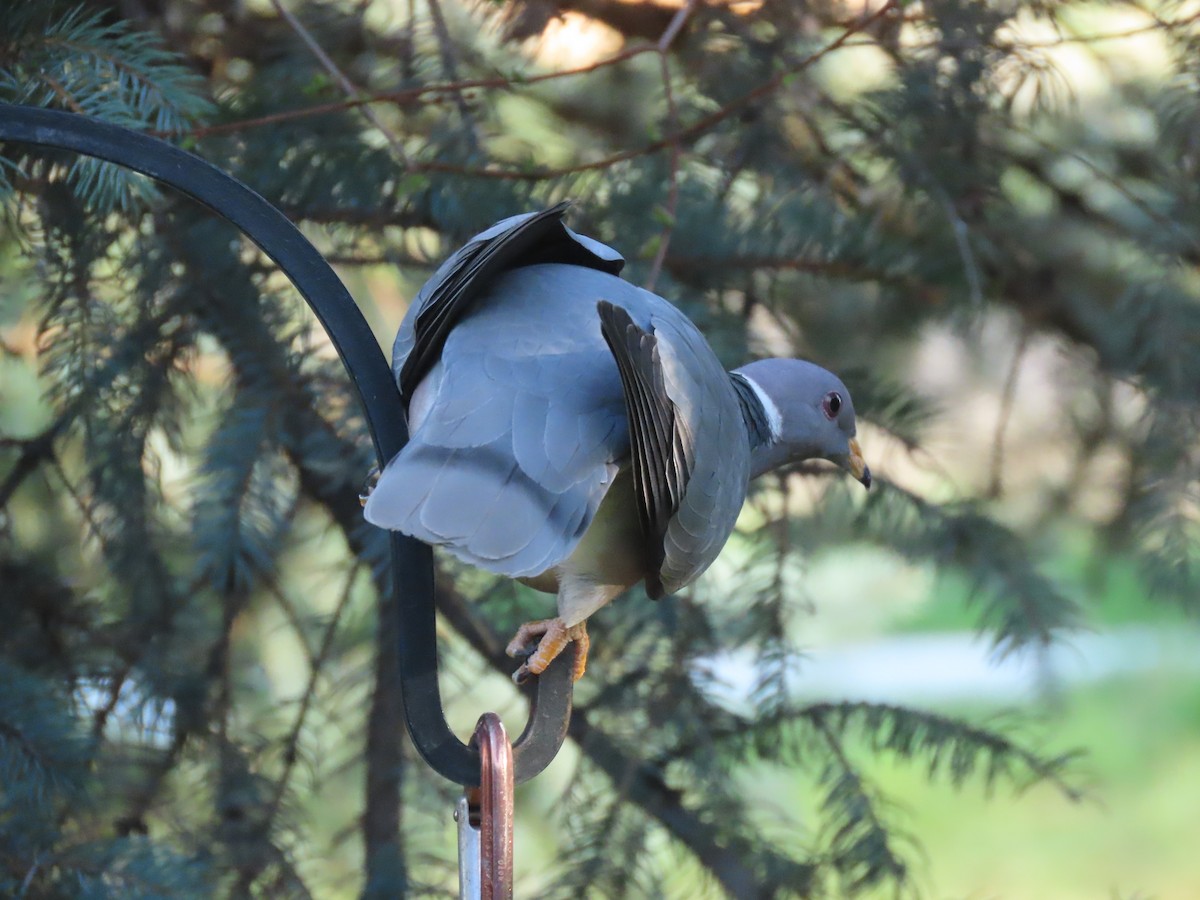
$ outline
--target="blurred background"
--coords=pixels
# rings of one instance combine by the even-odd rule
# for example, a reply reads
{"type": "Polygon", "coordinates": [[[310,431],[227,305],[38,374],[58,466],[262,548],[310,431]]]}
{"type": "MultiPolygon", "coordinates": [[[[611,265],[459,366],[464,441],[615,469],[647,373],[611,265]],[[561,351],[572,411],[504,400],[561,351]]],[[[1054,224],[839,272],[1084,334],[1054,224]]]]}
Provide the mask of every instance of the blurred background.
{"type": "MultiPolygon", "coordinates": [[[[679,303],[731,367],[758,355],[800,355],[837,371],[853,391],[872,492],[817,463],[759,481],[723,556],[695,586],[656,605],[636,590],[592,619],[593,653],[567,746],[545,774],[517,791],[517,897],[677,897],[1200,898],[1200,655],[1196,654],[1200,302],[1200,2],[761,2],[757,0],[11,0],[0,24],[0,101],[71,110],[160,136],[230,171],[285,211],[335,264],[386,351],[410,299],[443,257],[497,219],[571,198],[570,226],[623,252],[627,278],[679,303]]],[[[0,144],[0,772],[0,895],[34,897],[455,896],[454,788],[428,771],[402,735],[386,603],[387,537],[362,524],[357,497],[374,462],[361,414],[327,337],[273,265],[231,227],[135,175],[61,153],[0,144]]],[[[496,643],[552,600],[438,557],[442,681],[451,722],[465,739],[480,712],[495,708],[518,733],[527,704],[462,623],[496,643]]]]}

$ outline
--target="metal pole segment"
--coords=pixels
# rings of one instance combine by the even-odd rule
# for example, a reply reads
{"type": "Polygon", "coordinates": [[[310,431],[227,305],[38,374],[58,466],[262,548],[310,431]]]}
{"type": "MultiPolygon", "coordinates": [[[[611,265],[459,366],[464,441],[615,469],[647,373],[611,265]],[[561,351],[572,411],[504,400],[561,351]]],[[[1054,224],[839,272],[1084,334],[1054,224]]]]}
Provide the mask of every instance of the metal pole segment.
{"type": "Polygon", "coordinates": [[[459,875],[459,900],[481,900],[482,885],[481,880],[482,874],[480,850],[481,837],[479,825],[472,820],[472,809],[469,797],[465,794],[459,798],[455,810],[454,817],[457,824],[459,875]]]}
{"type": "Polygon", "coordinates": [[[480,821],[481,900],[513,900],[513,818],[514,792],[512,748],[503,724],[497,715],[489,712],[480,717],[473,739],[481,754],[480,821]]]}
{"type": "MultiPolygon", "coordinates": [[[[158,139],[80,115],[39,108],[0,104],[0,140],[72,151],[112,162],[153,178],[188,195],[240,229],[287,275],[318,317],[334,345],[360,397],[381,468],[408,440],[403,409],[391,370],[358,307],[326,260],[281,212],[247,186],[197,156],[158,139]]],[[[400,677],[407,726],[415,747],[429,765],[446,778],[458,784],[478,785],[481,771],[480,753],[457,738],[444,720],[438,680],[431,548],[395,532],[391,537],[394,603],[398,604],[400,677]]],[[[539,773],[553,758],[565,737],[571,708],[571,669],[565,656],[536,680],[529,721],[513,752],[516,782],[522,782],[539,773]]]]}

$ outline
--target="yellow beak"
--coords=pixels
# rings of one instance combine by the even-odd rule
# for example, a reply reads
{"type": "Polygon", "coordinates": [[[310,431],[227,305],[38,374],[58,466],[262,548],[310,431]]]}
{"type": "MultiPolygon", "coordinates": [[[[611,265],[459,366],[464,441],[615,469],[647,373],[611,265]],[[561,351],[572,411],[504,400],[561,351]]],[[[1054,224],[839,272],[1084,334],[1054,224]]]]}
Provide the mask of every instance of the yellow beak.
{"type": "Polygon", "coordinates": [[[871,474],[863,456],[861,449],[856,439],[851,438],[849,442],[849,470],[854,477],[869,490],[871,483],[871,474]]]}

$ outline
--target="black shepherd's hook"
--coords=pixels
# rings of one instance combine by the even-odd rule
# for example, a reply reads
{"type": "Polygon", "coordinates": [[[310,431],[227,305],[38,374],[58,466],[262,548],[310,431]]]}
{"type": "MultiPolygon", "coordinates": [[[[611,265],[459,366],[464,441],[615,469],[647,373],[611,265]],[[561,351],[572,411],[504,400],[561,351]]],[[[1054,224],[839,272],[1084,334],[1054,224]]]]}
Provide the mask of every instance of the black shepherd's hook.
{"type": "MultiPolygon", "coordinates": [[[[325,259],[282,213],[247,186],[198,157],[152,137],[75,114],[0,103],[0,140],[67,150],[108,161],[144,174],[187,194],[239,228],[288,276],[322,323],[357,389],[382,469],[408,440],[399,392],[385,358],[354,301],[325,259]]],[[[433,769],[456,784],[474,786],[480,783],[480,753],[456,738],[445,721],[438,682],[432,557],[430,548],[408,537],[392,532],[393,601],[398,607],[400,681],[407,727],[416,748],[433,769]]],[[[565,654],[535,681],[528,725],[513,747],[516,782],[528,780],[549,765],[565,738],[572,702],[571,654],[565,654]]]]}

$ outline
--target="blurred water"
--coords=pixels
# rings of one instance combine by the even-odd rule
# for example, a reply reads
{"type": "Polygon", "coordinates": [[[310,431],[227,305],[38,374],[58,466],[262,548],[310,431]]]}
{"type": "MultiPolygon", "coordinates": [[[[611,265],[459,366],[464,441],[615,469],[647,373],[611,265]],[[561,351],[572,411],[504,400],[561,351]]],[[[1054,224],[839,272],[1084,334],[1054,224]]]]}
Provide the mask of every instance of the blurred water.
{"type": "MultiPolygon", "coordinates": [[[[1112,677],[1158,671],[1200,675],[1200,629],[1134,626],[1074,635],[1047,648],[1029,649],[999,657],[988,643],[973,633],[898,635],[864,642],[816,647],[785,661],[789,690],[796,699],[848,699],[898,703],[984,700],[1008,703],[1032,698],[1050,689],[1099,682],[1112,677]]],[[[719,701],[735,706],[746,703],[768,670],[749,649],[708,657],[695,670],[706,691],[719,701]]]]}

